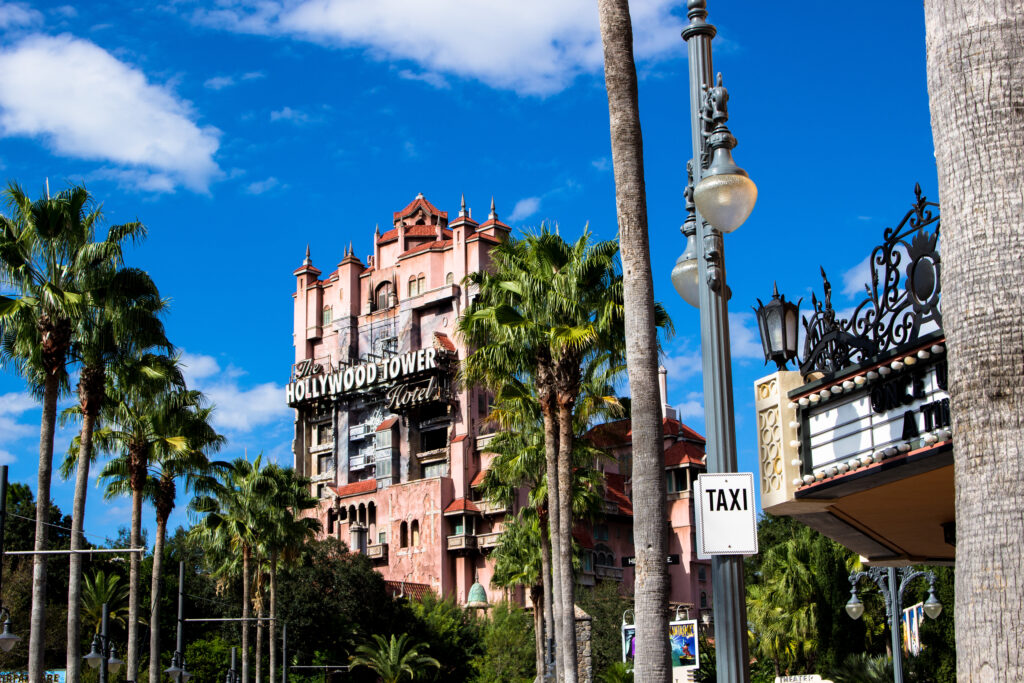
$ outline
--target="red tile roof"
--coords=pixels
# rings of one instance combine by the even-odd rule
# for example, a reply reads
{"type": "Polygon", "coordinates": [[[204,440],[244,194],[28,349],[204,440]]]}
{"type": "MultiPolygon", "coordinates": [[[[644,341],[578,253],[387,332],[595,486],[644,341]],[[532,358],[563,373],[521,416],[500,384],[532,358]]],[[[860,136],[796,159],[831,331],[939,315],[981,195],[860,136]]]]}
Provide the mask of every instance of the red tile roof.
{"type": "Polygon", "coordinates": [[[328,487],[332,490],[340,497],[347,497],[376,491],[376,479],[368,479],[337,487],[328,487]]]}
{"type": "Polygon", "coordinates": [[[443,212],[433,205],[421,195],[418,195],[413,201],[400,211],[392,213],[395,221],[413,214],[417,207],[422,207],[430,214],[439,216],[447,220],[448,212],[443,212]]]}
{"type": "Polygon", "coordinates": [[[676,436],[681,435],[687,438],[703,443],[706,441],[704,436],[677,420],[669,418],[663,419],[663,431],[666,436],[676,436]]]}
{"type": "Polygon", "coordinates": [[[382,421],[375,431],[376,432],[384,431],[390,428],[397,422],[398,418],[397,416],[392,416],[382,421]]]}
{"type": "Polygon", "coordinates": [[[394,240],[397,240],[398,236],[398,229],[394,228],[385,232],[381,236],[377,238],[377,243],[380,244],[394,240]]]}
{"type": "Polygon", "coordinates": [[[427,584],[386,580],[385,585],[386,589],[395,597],[401,595],[405,597],[418,600],[422,600],[425,595],[432,592],[432,588],[427,584]]]}
{"type": "Polygon", "coordinates": [[[605,473],[605,499],[618,505],[619,514],[629,515],[633,514],[632,504],[629,498],[625,493],[625,479],[624,475],[612,473],[605,473]]]}
{"type": "Polygon", "coordinates": [[[457,350],[454,344],[446,334],[439,332],[433,332],[436,347],[438,345],[445,350],[452,353],[456,353],[457,350]]]}
{"type": "Polygon", "coordinates": [[[618,421],[601,424],[594,427],[588,432],[586,436],[596,448],[607,448],[629,444],[631,440],[629,436],[630,432],[630,420],[620,420],[618,421]]]}
{"type": "Polygon", "coordinates": [[[700,446],[691,442],[678,441],[674,443],[666,450],[664,454],[665,465],[675,465],[690,464],[705,465],[704,452],[700,446]]]}
{"type": "Polygon", "coordinates": [[[471,501],[464,498],[458,498],[446,507],[443,514],[448,515],[448,514],[471,513],[480,513],[479,508],[471,501]]]}
{"type": "Polygon", "coordinates": [[[481,240],[489,242],[495,244],[499,244],[500,240],[492,236],[480,233],[475,233],[468,237],[467,238],[467,242],[477,240],[481,240]]]}
{"type": "Polygon", "coordinates": [[[593,549],[595,545],[592,535],[590,531],[581,527],[576,527],[573,531],[573,538],[584,548],[593,549]]]}
{"type": "Polygon", "coordinates": [[[480,486],[483,482],[489,470],[487,469],[481,469],[475,476],[471,483],[471,487],[475,487],[480,486]]]}
{"type": "Polygon", "coordinates": [[[452,439],[452,443],[458,443],[463,441],[467,438],[467,434],[462,434],[457,436],[452,439]]]}
{"type": "Polygon", "coordinates": [[[436,248],[445,249],[450,249],[453,244],[453,240],[436,240],[429,242],[420,244],[407,250],[401,254],[402,256],[425,251],[436,248]]]}

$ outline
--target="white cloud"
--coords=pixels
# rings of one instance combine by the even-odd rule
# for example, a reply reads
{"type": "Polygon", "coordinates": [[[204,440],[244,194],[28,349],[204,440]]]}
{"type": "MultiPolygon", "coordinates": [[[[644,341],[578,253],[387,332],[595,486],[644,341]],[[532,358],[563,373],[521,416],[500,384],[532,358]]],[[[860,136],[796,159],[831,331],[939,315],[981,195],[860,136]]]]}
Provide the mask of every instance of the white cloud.
{"type": "Polygon", "coordinates": [[[254,71],[252,72],[247,72],[241,75],[242,80],[256,80],[261,79],[265,77],[265,73],[258,71],[254,71]]]}
{"type": "Polygon", "coordinates": [[[8,392],[10,393],[0,394],[0,415],[19,415],[40,406],[39,402],[35,400],[29,392],[8,392]]]}
{"type": "Polygon", "coordinates": [[[842,275],[842,293],[846,296],[851,297],[856,296],[864,292],[864,288],[866,284],[870,283],[870,256],[869,256],[852,268],[846,271],[842,275]]]}
{"type": "Polygon", "coordinates": [[[729,313],[730,339],[731,355],[733,359],[747,359],[764,360],[764,354],[759,334],[757,330],[755,317],[752,312],[729,313]]]}
{"type": "Polygon", "coordinates": [[[43,23],[43,17],[41,13],[24,3],[4,3],[0,5],[0,29],[37,25],[43,23]]]}
{"type": "Polygon", "coordinates": [[[208,79],[204,82],[204,87],[213,90],[219,90],[233,86],[235,82],[234,78],[230,76],[216,76],[208,79]]]}
{"type": "MultiPolygon", "coordinates": [[[[477,80],[496,88],[511,89],[523,94],[546,95],[564,90],[578,74],[598,72],[603,62],[597,12],[591,0],[492,0],[488,2],[395,0],[364,2],[357,0],[235,0],[212,9],[197,9],[192,18],[199,23],[237,32],[270,35],[285,35],[334,47],[364,49],[377,59],[414,62],[429,74],[448,74],[477,80]]],[[[678,36],[684,21],[671,12],[679,4],[668,0],[635,0],[631,5],[635,50],[639,59],[682,55],[678,36]]]]}
{"type": "Polygon", "coordinates": [[[534,196],[525,198],[520,200],[516,203],[512,212],[509,217],[509,221],[516,222],[524,219],[535,214],[539,210],[542,198],[534,196]]]}
{"type": "Polygon", "coordinates": [[[310,119],[309,115],[299,110],[293,109],[290,107],[286,106],[279,110],[270,112],[270,121],[285,121],[300,124],[307,123],[310,119]]]}
{"type": "Polygon", "coordinates": [[[404,79],[424,82],[438,89],[449,89],[450,85],[446,79],[440,74],[433,72],[417,72],[407,69],[403,69],[398,72],[399,77],[404,79]]]}
{"type": "Polygon", "coordinates": [[[6,450],[0,449],[0,465],[10,465],[14,463],[17,459],[13,454],[6,450]]]}
{"type": "Polygon", "coordinates": [[[250,432],[257,428],[291,418],[292,412],[284,402],[284,387],[270,382],[242,388],[238,380],[246,373],[231,365],[224,370],[213,356],[183,352],[181,360],[189,387],[202,391],[215,406],[212,423],[219,429],[230,433],[241,434],[250,432]]]}
{"type": "Polygon", "coordinates": [[[699,348],[695,350],[689,350],[689,344],[684,341],[683,348],[670,355],[662,356],[660,364],[667,369],[667,381],[670,393],[674,387],[685,385],[689,380],[702,374],[702,361],[699,348]]]}
{"type": "Polygon", "coordinates": [[[149,83],[143,72],[117,59],[94,43],[65,34],[54,37],[36,34],[0,51],[0,135],[7,137],[28,137],[42,139],[57,155],[116,163],[122,180],[142,182],[142,189],[164,191],[179,185],[204,193],[221,172],[213,157],[218,148],[218,131],[211,127],[200,128],[195,122],[196,115],[190,104],[178,98],[166,87],[149,83]]]}
{"type": "Polygon", "coordinates": [[[245,192],[249,194],[256,195],[262,194],[280,186],[280,182],[275,177],[271,176],[264,180],[252,182],[245,187],[245,192]]]}
{"type": "Polygon", "coordinates": [[[677,416],[679,420],[683,421],[697,419],[703,419],[705,415],[702,392],[690,392],[682,403],[676,405],[677,416]]]}
{"type": "Polygon", "coordinates": [[[53,13],[68,19],[76,18],[78,14],[77,10],[72,5],[63,5],[52,9],[53,13]]]}
{"type": "Polygon", "coordinates": [[[591,165],[596,169],[600,171],[607,171],[611,166],[609,159],[606,157],[602,157],[591,162],[591,165]]]}

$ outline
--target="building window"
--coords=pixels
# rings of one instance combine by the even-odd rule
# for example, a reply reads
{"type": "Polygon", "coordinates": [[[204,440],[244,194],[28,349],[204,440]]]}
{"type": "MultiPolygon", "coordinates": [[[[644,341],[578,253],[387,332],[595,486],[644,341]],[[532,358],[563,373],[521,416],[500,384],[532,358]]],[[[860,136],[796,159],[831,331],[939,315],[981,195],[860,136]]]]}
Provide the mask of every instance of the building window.
{"type": "Polygon", "coordinates": [[[382,545],[386,543],[387,542],[387,538],[386,531],[380,531],[378,534],[378,544],[382,545]]]}
{"type": "Polygon", "coordinates": [[[593,553],[588,551],[583,554],[583,571],[591,573],[593,572],[593,553]]]}
{"type": "Polygon", "coordinates": [[[318,484],[317,486],[316,493],[316,497],[319,498],[323,498],[324,484],[318,484]]]}
{"type": "Polygon", "coordinates": [[[400,525],[400,547],[404,548],[408,546],[408,525],[404,520],[400,525]]]}
{"type": "Polygon", "coordinates": [[[425,430],[421,432],[421,452],[433,451],[444,448],[448,445],[448,428],[446,426],[436,429],[425,430]]]}
{"type": "Polygon", "coordinates": [[[423,479],[442,477],[447,475],[447,462],[441,461],[443,462],[431,463],[423,466],[422,475],[423,479]]]}
{"type": "Polygon", "coordinates": [[[697,570],[698,568],[698,581],[706,581],[706,567],[702,565],[698,565],[697,570]]]}
{"type": "Polygon", "coordinates": [[[415,276],[409,277],[408,288],[408,294],[410,298],[417,296],[422,292],[420,292],[419,283],[415,276]]]}
{"type": "Polygon", "coordinates": [[[418,547],[420,543],[420,532],[418,520],[413,520],[413,521],[410,527],[411,545],[414,547],[418,547]]]}
{"type": "Polygon", "coordinates": [[[330,421],[317,423],[313,427],[313,446],[315,447],[327,445],[333,443],[333,425],[330,421]]]}
{"type": "Polygon", "coordinates": [[[450,285],[454,284],[454,276],[452,272],[448,272],[446,275],[445,282],[446,285],[450,285]]]}
{"type": "Polygon", "coordinates": [[[335,522],[335,513],[333,510],[329,510],[327,516],[327,534],[334,534],[335,522]]]}
{"type": "Polygon", "coordinates": [[[689,482],[686,468],[666,470],[666,475],[667,489],[668,493],[684,492],[689,490],[689,482]]]}
{"type": "Polygon", "coordinates": [[[375,297],[376,306],[375,310],[381,310],[389,308],[391,304],[392,286],[390,282],[384,282],[377,287],[375,297]]]}
{"type": "Polygon", "coordinates": [[[324,306],[322,314],[322,325],[326,326],[331,324],[333,320],[333,309],[329,306],[324,306]]]}
{"type": "Polygon", "coordinates": [[[700,609],[706,609],[708,604],[707,603],[707,592],[702,591],[700,595],[700,609]]]}
{"type": "Polygon", "coordinates": [[[603,524],[598,524],[594,526],[594,539],[597,541],[608,541],[609,537],[607,525],[603,524]]]}
{"type": "Polygon", "coordinates": [[[417,287],[420,294],[424,293],[426,290],[425,282],[425,278],[424,274],[420,273],[418,278],[418,282],[417,287]]]}

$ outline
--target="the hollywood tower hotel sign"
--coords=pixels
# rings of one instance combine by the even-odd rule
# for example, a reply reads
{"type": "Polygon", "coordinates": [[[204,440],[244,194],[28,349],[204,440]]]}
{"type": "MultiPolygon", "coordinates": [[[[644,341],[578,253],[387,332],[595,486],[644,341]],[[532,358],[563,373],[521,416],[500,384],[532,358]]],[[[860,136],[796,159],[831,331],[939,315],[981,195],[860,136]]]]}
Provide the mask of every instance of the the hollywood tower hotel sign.
{"type": "Polygon", "coordinates": [[[489,429],[480,418],[487,413],[488,398],[483,391],[458,386],[453,377],[465,352],[454,330],[475,293],[465,285],[467,275],[488,268],[491,249],[505,239],[511,229],[499,220],[493,205],[486,221],[477,224],[464,202],[454,221],[421,195],[392,216],[390,229],[367,230],[374,249],[362,260],[350,244],[336,268],[326,275],[314,265],[309,253],[294,274],[294,362],[282,399],[295,410],[294,461],[296,471],[312,480],[313,492],[322,499],[318,510],[325,532],[370,555],[387,579],[423,584],[462,597],[476,577],[485,580],[489,574],[481,557],[469,552],[470,541],[462,541],[463,550],[454,551],[463,535],[491,532],[491,520],[482,519],[471,503],[472,483],[485,466],[479,449],[489,429]]]}

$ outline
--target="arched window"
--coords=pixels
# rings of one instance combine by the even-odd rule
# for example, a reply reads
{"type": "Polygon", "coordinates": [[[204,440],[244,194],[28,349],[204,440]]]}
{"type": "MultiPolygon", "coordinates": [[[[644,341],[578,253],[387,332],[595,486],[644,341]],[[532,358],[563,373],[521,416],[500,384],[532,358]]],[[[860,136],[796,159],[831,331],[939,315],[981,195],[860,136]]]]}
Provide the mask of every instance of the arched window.
{"type": "Polygon", "coordinates": [[[411,534],[411,545],[414,547],[418,547],[420,543],[420,532],[418,520],[414,520],[411,524],[410,530],[411,534]]]}
{"type": "Polygon", "coordinates": [[[333,310],[331,306],[324,306],[322,313],[322,325],[326,326],[332,323],[333,319],[333,310]]]}
{"type": "Polygon", "coordinates": [[[328,510],[327,517],[327,534],[333,534],[335,529],[335,512],[332,510],[328,510]]]}
{"type": "Polygon", "coordinates": [[[424,274],[420,273],[418,277],[417,288],[419,295],[426,291],[425,280],[424,274]]]}
{"type": "Polygon", "coordinates": [[[700,609],[707,609],[707,593],[702,591],[700,595],[700,609]]]}
{"type": "Polygon", "coordinates": [[[418,283],[416,276],[410,276],[408,284],[408,294],[410,298],[417,296],[420,294],[418,283]]]}
{"type": "Polygon", "coordinates": [[[382,310],[390,307],[390,300],[392,292],[392,286],[390,282],[383,282],[377,287],[375,296],[376,306],[376,310],[382,310]]]}
{"type": "Polygon", "coordinates": [[[454,284],[454,276],[452,272],[447,272],[445,281],[446,285],[450,285],[454,284]]]}
{"type": "Polygon", "coordinates": [[[408,546],[408,524],[404,521],[400,523],[399,543],[400,547],[404,548],[408,546]]]}

